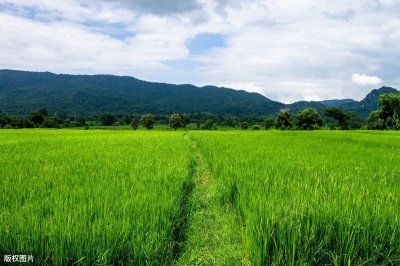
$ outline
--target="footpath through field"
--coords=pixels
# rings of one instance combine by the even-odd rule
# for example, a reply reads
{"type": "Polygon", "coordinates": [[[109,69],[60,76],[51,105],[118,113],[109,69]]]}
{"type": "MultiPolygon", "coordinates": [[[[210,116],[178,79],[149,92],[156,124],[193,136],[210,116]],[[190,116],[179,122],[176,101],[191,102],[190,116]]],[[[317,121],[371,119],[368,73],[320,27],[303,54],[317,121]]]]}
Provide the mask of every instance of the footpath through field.
{"type": "Polygon", "coordinates": [[[192,148],[194,155],[195,170],[193,177],[194,187],[190,199],[187,225],[185,233],[186,237],[181,255],[177,262],[177,265],[250,265],[249,260],[244,250],[241,240],[241,233],[236,212],[233,207],[222,203],[218,180],[212,174],[202,155],[200,150],[195,141],[192,140],[189,135],[185,134],[184,138],[192,148]]]}

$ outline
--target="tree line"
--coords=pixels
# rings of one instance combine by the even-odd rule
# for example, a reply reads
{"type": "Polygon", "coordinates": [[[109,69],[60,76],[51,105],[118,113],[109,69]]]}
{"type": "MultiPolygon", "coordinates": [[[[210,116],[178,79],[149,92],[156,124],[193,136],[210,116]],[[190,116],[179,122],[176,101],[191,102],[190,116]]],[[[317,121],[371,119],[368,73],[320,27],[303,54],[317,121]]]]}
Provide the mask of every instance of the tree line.
{"type": "Polygon", "coordinates": [[[164,124],[175,130],[179,128],[183,128],[205,130],[215,130],[219,127],[233,127],[245,130],[249,129],[258,130],[262,128],[269,129],[294,130],[337,129],[345,130],[362,128],[374,130],[382,130],[387,129],[396,130],[400,129],[400,94],[384,94],[379,97],[378,102],[381,110],[371,112],[366,123],[359,119],[356,112],[347,112],[340,108],[336,107],[325,108],[321,116],[315,108],[306,108],[294,114],[286,110],[281,110],[276,116],[258,117],[239,117],[228,115],[215,115],[206,113],[184,114],[177,113],[167,116],[158,116],[151,114],[133,114],[135,115],[125,114],[115,115],[111,113],[96,114],[90,117],[78,116],[67,117],[61,114],[50,115],[46,108],[42,108],[25,116],[18,117],[5,114],[0,115],[0,128],[59,128],[100,126],[129,125],[134,131],[141,126],[149,130],[153,129],[155,124],[164,124]]]}

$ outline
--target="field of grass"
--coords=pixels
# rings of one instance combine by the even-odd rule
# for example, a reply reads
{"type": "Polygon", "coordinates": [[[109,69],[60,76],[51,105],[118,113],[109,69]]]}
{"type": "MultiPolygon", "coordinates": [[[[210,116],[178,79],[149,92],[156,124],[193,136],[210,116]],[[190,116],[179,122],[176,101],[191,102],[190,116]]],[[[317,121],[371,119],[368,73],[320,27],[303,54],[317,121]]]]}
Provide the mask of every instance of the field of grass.
{"type": "Polygon", "coordinates": [[[375,265],[380,264],[400,266],[400,134],[391,132],[336,132],[326,131],[304,132],[271,132],[232,132],[216,133],[191,132],[190,135],[198,145],[220,185],[222,203],[232,205],[236,208],[241,221],[243,241],[252,261],[256,265],[296,265],[300,264],[317,265],[375,265]]]}
{"type": "Polygon", "coordinates": [[[176,131],[40,130],[1,130],[0,138],[0,254],[33,254],[37,263],[61,265],[76,263],[83,265],[101,264],[160,265],[376,265],[400,265],[400,134],[396,132],[344,131],[223,131],[176,131]]]}
{"type": "Polygon", "coordinates": [[[37,263],[58,265],[69,264],[79,261],[83,264],[117,264],[121,263],[136,264],[160,264],[172,260],[174,249],[181,211],[180,206],[190,171],[188,167],[191,156],[187,145],[182,145],[182,133],[165,132],[97,131],[71,130],[2,130],[0,134],[0,246],[1,262],[3,262],[3,254],[34,254],[37,263]]]}

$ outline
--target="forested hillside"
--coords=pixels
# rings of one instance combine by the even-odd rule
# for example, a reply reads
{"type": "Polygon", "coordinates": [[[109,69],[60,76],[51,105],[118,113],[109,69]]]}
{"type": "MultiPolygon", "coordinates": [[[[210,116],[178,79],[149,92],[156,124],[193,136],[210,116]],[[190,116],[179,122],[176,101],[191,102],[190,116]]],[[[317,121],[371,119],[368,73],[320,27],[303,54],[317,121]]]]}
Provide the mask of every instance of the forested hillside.
{"type": "Polygon", "coordinates": [[[55,74],[48,72],[32,72],[9,70],[0,70],[0,113],[6,113],[20,115],[25,115],[44,107],[48,109],[50,113],[70,115],[89,115],[107,112],[123,114],[124,113],[150,113],[162,115],[174,113],[209,113],[219,115],[255,116],[274,115],[284,108],[293,112],[309,107],[313,107],[319,111],[332,106],[340,107],[348,111],[358,112],[363,119],[372,111],[379,109],[377,100],[380,94],[399,92],[391,87],[383,87],[370,93],[362,101],[358,102],[351,99],[310,102],[302,101],[286,105],[282,103],[268,99],[261,94],[212,86],[198,87],[191,85],[177,85],[161,83],[148,82],[131,77],[107,75],[75,75],[55,74]]]}
{"type": "Polygon", "coordinates": [[[7,112],[17,114],[26,114],[45,106],[51,113],[63,112],[67,114],[90,114],[106,112],[121,113],[142,113],[169,114],[175,112],[187,113],[206,112],[217,114],[256,115],[273,114],[284,108],[284,104],[270,100],[259,94],[211,86],[201,87],[201,88],[191,85],[177,85],[148,82],[129,77],[123,77],[107,75],[58,75],[46,72],[42,73],[2,70],[0,74],[0,112],[7,112]]]}

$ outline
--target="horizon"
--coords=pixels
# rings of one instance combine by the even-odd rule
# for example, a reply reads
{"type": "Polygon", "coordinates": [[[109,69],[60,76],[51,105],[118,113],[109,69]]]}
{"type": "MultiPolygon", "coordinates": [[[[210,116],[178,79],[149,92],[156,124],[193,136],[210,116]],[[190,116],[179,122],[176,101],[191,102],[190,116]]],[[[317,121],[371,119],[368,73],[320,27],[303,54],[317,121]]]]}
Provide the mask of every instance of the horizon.
{"type": "Polygon", "coordinates": [[[343,0],[334,2],[305,0],[301,2],[272,0],[268,1],[252,0],[245,3],[235,0],[229,0],[216,2],[207,0],[171,1],[118,0],[112,2],[104,0],[99,1],[67,0],[56,1],[40,0],[33,2],[29,0],[0,0],[0,37],[0,68],[28,71],[92,75],[100,73],[122,76],[129,76],[154,82],[177,84],[192,84],[199,87],[209,85],[259,93],[267,98],[286,103],[301,101],[320,101],[326,99],[350,99],[361,100],[369,91],[383,86],[400,88],[400,76],[396,71],[400,66],[400,52],[397,48],[400,38],[400,0],[357,0],[350,3],[343,0]]]}

